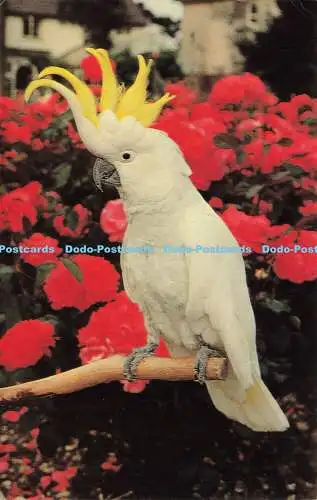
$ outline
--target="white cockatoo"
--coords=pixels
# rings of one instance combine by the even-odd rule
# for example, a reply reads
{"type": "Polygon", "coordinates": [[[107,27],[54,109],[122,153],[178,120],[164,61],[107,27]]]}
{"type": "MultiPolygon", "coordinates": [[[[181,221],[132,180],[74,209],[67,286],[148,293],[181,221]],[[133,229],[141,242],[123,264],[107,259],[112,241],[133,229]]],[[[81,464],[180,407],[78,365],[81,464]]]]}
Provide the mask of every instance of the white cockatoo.
{"type": "Polygon", "coordinates": [[[26,100],[38,87],[50,87],[66,98],[73,113],[80,136],[89,151],[98,158],[94,171],[95,181],[101,189],[106,184],[111,184],[117,188],[125,206],[128,224],[123,243],[124,247],[153,247],[153,252],[121,253],[121,261],[124,286],[128,295],[142,310],[148,333],[147,345],[132,352],[125,365],[125,376],[131,380],[135,375],[137,365],[141,360],[155,352],[161,335],[173,356],[186,356],[196,352],[195,372],[197,381],[204,382],[207,358],[217,352],[225,352],[229,363],[229,371],[227,380],[206,381],[207,388],[215,407],[229,418],[239,422],[256,431],[285,431],[290,425],[278,404],[262,381],[256,347],[256,326],[248,291],[244,261],[240,253],[232,252],[206,253],[205,247],[238,247],[238,243],[224,222],[202,197],[190,180],[191,170],[175,142],[166,133],[149,127],[159,115],[163,107],[173,96],[166,94],[154,102],[146,102],[148,81],[151,65],[138,55],[139,70],[134,83],[126,90],[118,84],[107,51],[100,49],[86,49],[100,63],[103,81],[98,111],[94,96],[87,85],[67,70],[55,67],[47,67],[26,90],[26,100]],[[64,77],[74,90],[46,77],[50,75],[64,77]],[[166,251],[166,246],[184,248],[182,252],[166,251]]]}

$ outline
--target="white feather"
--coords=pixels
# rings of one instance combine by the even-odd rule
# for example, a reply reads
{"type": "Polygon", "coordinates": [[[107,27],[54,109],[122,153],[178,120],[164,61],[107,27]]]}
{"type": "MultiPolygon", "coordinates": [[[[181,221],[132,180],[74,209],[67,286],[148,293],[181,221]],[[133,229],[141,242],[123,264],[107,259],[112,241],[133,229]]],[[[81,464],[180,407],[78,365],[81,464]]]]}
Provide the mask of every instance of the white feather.
{"type": "Polygon", "coordinates": [[[134,247],[153,246],[153,253],[121,253],[121,261],[124,285],[130,298],[139,305],[144,315],[150,339],[158,339],[161,335],[168,344],[173,355],[177,355],[181,350],[198,352],[200,336],[212,346],[225,350],[230,366],[228,381],[207,382],[207,388],[216,407],[227,416],[244,424],[257,431],[281,431],[288,427],[287,419],[261,379],[256,347],[256,332],[254,316],[249,296],[243,259],[240,253],[206,253],[202,252],[179,253],[167,252],[165,246],[193,248],[219,245],[238,248],[238,243],[224,222],[203,199],[188,177],[191,171],[179,148],[166,134],[156,130],[146,129],[131,120],[125,120],[119,127],[101,122],[105,129],[113,128],[114,134],[104,146],[103,158],[112,161],[119,173],[121,181],[120,191],[128,217],[128,226],[122,246],[134,247]],[[127,148],[135,152],[132,159],[125,163],[119,154],[127,148]]]}

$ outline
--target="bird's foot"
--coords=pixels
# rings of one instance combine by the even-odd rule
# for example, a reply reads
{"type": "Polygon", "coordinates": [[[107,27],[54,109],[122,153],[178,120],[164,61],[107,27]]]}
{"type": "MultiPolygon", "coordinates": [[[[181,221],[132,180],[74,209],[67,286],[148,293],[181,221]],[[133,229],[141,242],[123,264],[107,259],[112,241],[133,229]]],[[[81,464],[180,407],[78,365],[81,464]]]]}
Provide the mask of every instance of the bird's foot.
{"type": "Polygon", "coordinates": [[[224,353],[206,344],[203,344],[197,353],[194,368],[194,380],[203,385],[206,381],[206,371],[209,358],[214,357],[224,357],[225,355],[224,353]]]}
{"type": "Polygon", "coordinates": [[[134,349],[131,353],[127,358],[124,364],[123,370],[124,378],[130,382],[136,381],[136,371],[140,362],[144,360],[144,359],[153,355],[158,347],[158,343],[154,342],[149,342],[146,346],[134,349]]]}

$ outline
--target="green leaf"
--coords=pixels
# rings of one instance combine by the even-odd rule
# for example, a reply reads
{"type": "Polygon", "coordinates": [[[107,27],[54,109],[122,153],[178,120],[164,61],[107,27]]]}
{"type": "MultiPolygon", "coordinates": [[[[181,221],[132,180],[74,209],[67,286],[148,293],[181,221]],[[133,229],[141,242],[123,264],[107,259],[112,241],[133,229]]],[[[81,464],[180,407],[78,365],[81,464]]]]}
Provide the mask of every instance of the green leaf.
{"type": "Polygon", "coordinates": [[[234,193],[237,195],[244,195],[246,191],[249,187],[249,183],[245,181],[240,181],[234,188],[234,193]]]}
{"type": "Polygon", "coordinates": [[[294,164],[285,164],[284,166],[288,169],[289,173],[294,176],[301,176],[303,173],[303,169],[301,167],[293,165],[294,164]]]}
{"type": "Polygon", "coordinates": [[[47,139],[51,140],[57,137],[57,131],[52,127],[50,127],[42,132],[43,136],[43,139],[47,139]]]}
{"type": "Polygon", "coordinates": [[[26,368],[17,369],[14,371],[8,374],[8,381],[9,385],[13,385],[30,381],[34,380],[34,372],[33,367],[24,367],[26,368]]]}
{"type": "Polygon", "coordinates": [[[74,210],[70,210],[66,215],[64,221],[65,226],[69,228],[73,231],[74,231],[77,229],[79,221],[79,218],[78,214],[74,210]]]}
{"type": "Polygon", "coordinates": [[[285,301],[281,301],[267,297],[262,303],[268,309],[269,309],[277,314],[281,314],[283,312],[289,312],[292,310],[289,306],[285,301]]]}
{"type": "Polygon", "coordinates": [[[254,105],[252,105],[248,107],[247,110],[250,114],[254,113],[257,109],[258,108],[254,105]]]}
{"type": "Polygon", "coordinates": [[[65,258],[61,258],[60,260],[62,261],[65,266],[76,279],[77,281],[82,282],[83,278],[82,272],[81,271],[78,265],[73,261],[69,259],[65,258]]]}
{"type": "Polygon", "coordinates": [[[284,178],[284,177],[288,177],[290,174],[290,172],[288,171],[282,171],[280,172],[279,172],[271,176],[272,180],[280,180],[284,178]]]}
{"type": "Polygon", "coordinates": [[[290,138],[284,137],[286,138],[283,138],[278,141],[278,145],[288,147],[293,144],[293,142],[290,138]]]}
{"type": "Polygon", "coordinates": [[[305,125],[312,126],[316,126],[317,124],[317,119],[315,118],[310,118],[303,120],[302,124],[303,123],[305,125]]]}
{"type": "Polygon", "coordinates": [[[224,109],[230,111],[239,111],[241,107],[241,105],[239,104],[229,103],[231,104],[227,104],[224,109]]]}
{"type": "Polygon", "coordinates": [[[6,387],[8,384],[8,371],[7,373],[4,369],[0,369],[0,387],[6,387]]]}
{"type": "Polygon", "coordinates": [[[45,263],[47,264],[43,264],[37,268],[35,287],[39,287],[42,286],[48,277],[50,273],[56,266],[54,263],[45,263]]]}
{"type": "Polygon", "coordinates": [[[2,279],[0,289],[0,299],[1,307],[2,311],[5,311],[5,328],[8,329],[15,324],[22,320],[21,303],[17,294],[13,289],[11,279],[2,279]]]}
{"type": "Polygon", "coordinates": [[[66,128],[70,121],[72,121],[73,117],[71,110],[68,110],[55,120],[54,125],[45,131],[44,130],[44,135],[47,132],[53,133],[52,132],[56,135],[58,135],[59,131],[60,131],[66,128]]]}
{"type": "Polygon", "coordinates": [[[241,149],[239,149],[236,151],[236,155],[237,161],[239,164],[243,162],[246,158],[247,156],[245,152],[241,149]]]}
{"type": "Polygon", "coordinates": [[[248,189],[248,190],[245,194],[246,198],[250,199],[257,194],[263,189],[264,185],[257,184],[248,189]]]}
{"type": "Polygon", "coordinates": [[[38,319],[44,321],[44,322],[48,322],[54,325],[55,326],[57,326],[59,322],[58,318],[56,316],[49,314],[47,314],[47,315],[39,317],[38,319]]]}
{"type": "Polygon", "coordinates": [[[11,266],[1,266],[0,269],[0,277],[8,277],[15,273],[15,269],[11,266]]]}
{"type": "Polygon", "coordinates": [[[71,165],[65,162],[65,163],[60,164],[59,166],[55,168],[52,174],[52,176],[54,180],[54,184],[55,188],[60,188],[65,186],[70,178],[72,167],[71,165]]]}
{"type": "Polygon", "coordinates": [[[23,230],[24,233],[29,233],[32,229],[32,225],[27,217],[23,216],[22,220],[23,230]]]}
{"type": "Polygon", "coordinates": [[[215,145],[220,148],[223,149],[233,149],[239,146],[240,142],[237,138],[232,135],[224,133],[216,135],[213,140],[215,145]]]}
{"type": "Polygon", "coordinates": [[[301,114],[307,111],[311,111],[312,109],[313,108],[309,105],[305,104],[306,105],[302,105],[298,110],[298,113],[301,114]]]}

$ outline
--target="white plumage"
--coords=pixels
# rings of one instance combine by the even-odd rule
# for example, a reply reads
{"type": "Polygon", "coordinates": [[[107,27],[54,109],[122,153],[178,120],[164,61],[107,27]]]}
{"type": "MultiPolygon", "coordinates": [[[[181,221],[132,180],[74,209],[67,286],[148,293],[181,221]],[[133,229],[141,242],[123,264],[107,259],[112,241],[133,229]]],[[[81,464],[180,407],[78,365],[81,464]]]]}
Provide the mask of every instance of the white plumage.
{"type": "Polygon", "coordinates": [[[154,249],[153,253],[145,254],[122,253],[121,262],[125,289],[132,301],[136,302],[143,312],[150,340],[157,340],[161,334],[167,343],[173,356],[182,356],[199,349],[198,336],[213,346],[225,350],[230,363],[229,376],[227,381],[210,381],[206,383],[211,398],[215,406],[228,417],[244,424],[256,431],[282,431],[288,428],[288,421],[261,379],[256,347],[256,330],[254,316],[248,292],[244,262],[240,253],[172,253],[164,251],[164,246],[195,248],[199,245],[209,247],[218,245],[237,248],[238,244],[225,223],[204,200],[188,178],[190,170],[173,141],[155,130],[147,130],[139,144],[141,153],[134,147],[135,156],[126,166],[119,162],[114,162],[121,179],[120,192],[125,204],[129,222],[123,245],[133,246],[151,245],[154,249]]]}

